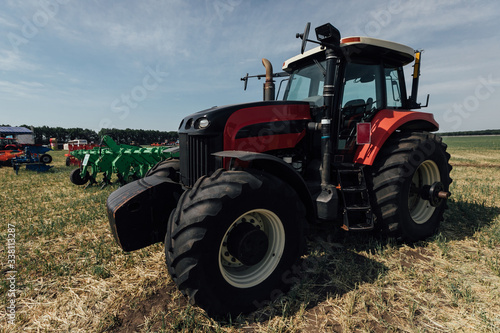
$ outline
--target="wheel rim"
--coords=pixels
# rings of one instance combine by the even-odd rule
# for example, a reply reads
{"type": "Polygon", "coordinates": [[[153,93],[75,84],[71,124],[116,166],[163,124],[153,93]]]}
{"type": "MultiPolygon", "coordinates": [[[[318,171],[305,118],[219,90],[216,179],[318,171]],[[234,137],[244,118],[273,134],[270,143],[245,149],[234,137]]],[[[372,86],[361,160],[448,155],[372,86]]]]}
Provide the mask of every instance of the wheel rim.
{"type": "Polygon", "coordinates": [[[241,288],[249,288],[258,285],[271,275],[276,268],[282,256],[285,245],[285,232],[280,218],[274,213],[265,209],[255,209],[243,214],[233,222],[226,232],[220,245],[218,258],[220,271],[225,280],[234,287],[241,288]],[[229,253],[227,244],[233,230],[240,224],[250,222],[256,227],[263,231],[268,236],[268,248],[262,259],[257,264],[250,266],[246,266],[229,253]]]}
{"type": "Polygon", "coordinates": [[[429,186],[436,182],[441,181],[439,168],[435,162],[431,160],[426,160],[419,166],[413,176],[408,199],[408,206],[411,217],[416,224],[425,224],[432,216],[436,208],[431,205],[429,201],[422,198],[421,193],[423,186],[429,186]]]}

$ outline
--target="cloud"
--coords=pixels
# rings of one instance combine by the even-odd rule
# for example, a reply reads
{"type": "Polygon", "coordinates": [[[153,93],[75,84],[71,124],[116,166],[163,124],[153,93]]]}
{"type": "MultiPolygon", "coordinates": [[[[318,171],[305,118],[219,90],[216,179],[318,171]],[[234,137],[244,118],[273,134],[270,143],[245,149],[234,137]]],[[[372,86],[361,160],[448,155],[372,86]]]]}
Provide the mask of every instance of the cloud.
{"type": "Polygon", "coordinates": [[[368,6],[366,15],[353,17],[353,22],[356,29],[356,34],[397,41],[410,45],[420,41],[432,41],[436,43],[446,43],[446,40],[440,40],[445,32],[449,42],[462,38],[472,38],[471,33],[484,26],[486,22],[496,22],[498,13],[500,9],[500,3],[493,1],[486,1],[442,0],[438,1],[428,0],[413,0],[409,1],[393,0],[381,4],[377,2],[377,6],[373,7],[368,6]]]}
{"type": "Polygon", "coordinates": [[[2,99],[14,100],[18,98],[31,98],[37,95],[45,89],[45,85],[39,82],[27,82],[23,81],[16,83],[8,81],[0,81],[0,96],[2,96],[2,99]]]}
{"type": "Polygon", "coordinates": [[[2,15],[1,17],[0,15],[0,27],[5,28],[12,29],[17,27],[17,24],[13,23],[10,19],[6,18],[2,15]]]}
{"type": "Polygon", "coordinates": [[[34,64],[26,61],[21,58],[20,54],[10,50],[0,50],[0,70],[9,71],[28,71],[37,69],[37,66],[34,64]]]}
{"type": "Polygon", "coordinates": [[[194,6],[190,6],[184,1],[175,0],[164,2],[145,0],[146,1],[96,2],[91,7],[87,3],[73,2],[65,6],[65,12],[57,17],[57,24],[54,28],[61,38],[72,44],[84,44],[89,47],[118,52],[125,54],[138,54],[149,59],[161,57],[184,55],[188,53],[190,26],[196,26],[190,18],[194,6]]]}
{"type": "MultiPolygon", "coordinates": [[[[266,57],[273,63],[275,72],[280,71],[283,61],[299,53],[300,43],[294,34],[303,31],[306,22],[312,22],[310,38],[315,39],[314,28],[328,22],[339,28],[343,36],[362,35],[391,40],[424,50],[420,93],[431,93],[431,105],[449,105],[474,89],[479,76],[491,74],[499,78],[496,56],[500,51],[498,36],[499,26],[495,16],[500,12],[500,3],[492,0],[409,0],[391,0],[379,1],[355,0],[343,3],[309,0],[293,3],[285,1],[203,0],[191,2],[180,0],[105,1],[45,0],[60,5],[50,19],[27,44],[20,46],[18,52],[13,51],[7,38],[0,40],[0,69],[4,75],[0,84],[2,98],[19,99],[10,107],[21,109],[27,99],[31,99],[35,109],[42,104],[50,115],[47,119],[61,119],[57,114],[68,112],[63,107],[79,105],[89,115],[95,110],[109,113],[106,118],[115,116],[109,108],[110,103],[142,82],[147,67],[163,66],[170,73],[158,89],[141,104],[141,116],[146,118],[151,114],[168,114],[169,118],[181,118],[184,112],[191,112],[203,107],[260,98],[262,81],[252,82],[244,94],[239,79],[247,73],[260,74],[264,72],[260,59],[266,57]]],[[[0,32],[22,34],[23,19],[32,20],[35,14],[44,9],[39,0],[16,1],[7,0],[0,14],[0,32]]],[[[116,124],[123,127],[134,127],[128,120],[116,124]]]]}

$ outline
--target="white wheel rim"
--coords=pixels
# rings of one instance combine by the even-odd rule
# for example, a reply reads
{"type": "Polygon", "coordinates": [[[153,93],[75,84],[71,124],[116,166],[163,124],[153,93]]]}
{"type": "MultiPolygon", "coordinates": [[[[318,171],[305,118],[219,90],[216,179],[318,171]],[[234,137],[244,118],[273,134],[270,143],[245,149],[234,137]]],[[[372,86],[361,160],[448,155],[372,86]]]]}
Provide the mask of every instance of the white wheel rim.
{"type": "Polygon", "coordinates": [[[274,213],[265,209],[255,209],[243,214],[233,222],[226,232],[220,245],[219,250],[218,262],[220,271],[224,279],[233,286],[239,288],[250,288],[259,284],[269,277],[276,268],[281,259],[285,245],[285,232],[280,218],[274,213]],[[244,221],[250,221],[253,220],[253,224],[265,232],[268,238],[268,249],[265,255],[256,265],[250,266],[244,265],[228,253],[227,246],[227,240],[232,230],[236,226],[244,221]]]}
{"type": "Polygon", "coordinates": [[[439,168],[435,162],[431,160],[426,160],[418,167],[413,176],[411,186],[414,191],[410,190],[408,201],[408,206],[411,217],[416,224],[425,224],[432,216],[436,208],[431,205],[429,201],[422,198],[418,192],[424,185],[432,185],[433,183],[441,181],[439,168]]]}

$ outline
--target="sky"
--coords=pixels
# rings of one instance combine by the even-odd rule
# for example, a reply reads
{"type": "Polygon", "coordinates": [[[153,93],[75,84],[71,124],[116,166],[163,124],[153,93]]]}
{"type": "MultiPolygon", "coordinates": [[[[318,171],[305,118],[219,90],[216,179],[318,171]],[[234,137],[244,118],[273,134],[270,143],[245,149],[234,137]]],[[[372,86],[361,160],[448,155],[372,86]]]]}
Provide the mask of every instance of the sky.
{"type": "MultiPolygon", "coordinates": [[[[250,80],[246,92],[240,79],[247,73],[252,75],[265,73],[260,59],[270,59],[276,73],[280,71],[283,61],[300,53],[300,42],[294,35],[303,31],[306,23],[311,22],[310,38],[314,38],[314,28],[328,22],[337,27],[343,36],[366,36],[389,40],[423,50],[418,101],[425,103],[426,95],[430,94],[430,106],[421,111],[433,113],[440,126],[440,132],[500,129],[500,19],[500,2],[495,0],[410,0],[293,1],[225,0],[144,0],[140,1],[86,0],[0,0],[0,124],[89,128],[98,131],[102,128],[125,128],[175,131],[184,116],[215,106],[262,100],[262,80],[250,80]]],[[[412,66],[406,66],[407,75],[411,74],[412,66]]],[[[307,49],[317,46],[309,42],[307,49]]]]}

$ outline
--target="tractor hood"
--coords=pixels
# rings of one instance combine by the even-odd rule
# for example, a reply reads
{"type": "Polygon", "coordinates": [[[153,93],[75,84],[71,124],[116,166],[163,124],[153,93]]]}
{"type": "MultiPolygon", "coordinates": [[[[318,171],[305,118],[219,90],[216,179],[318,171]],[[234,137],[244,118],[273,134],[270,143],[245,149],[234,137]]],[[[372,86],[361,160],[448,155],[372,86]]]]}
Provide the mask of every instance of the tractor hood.
{"type": "Polygon", "coordinates": [[[310,105],[306,102],[290,101],[260,101],[250,103],[238,104],[215,107],[197,112],[186,117],[182,120],[178,130],[179,134],[200,135],[219,135],[223,133],[228,119],[237,111],[244,112],[246,108],[249,112],[253,112],[257,109],[263,108],[280,110],[288,107],[298,106],[302,109],[306,106],[310,105]]]}

